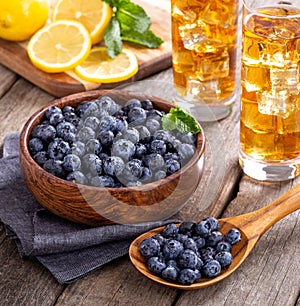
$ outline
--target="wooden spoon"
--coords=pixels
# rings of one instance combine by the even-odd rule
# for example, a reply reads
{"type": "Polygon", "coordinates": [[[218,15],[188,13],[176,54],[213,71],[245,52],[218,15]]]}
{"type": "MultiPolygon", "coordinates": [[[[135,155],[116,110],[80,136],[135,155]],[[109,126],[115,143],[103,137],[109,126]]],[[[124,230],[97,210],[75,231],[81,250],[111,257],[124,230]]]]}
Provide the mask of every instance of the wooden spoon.
{"type": "Polygon", "coordinates": [[[240,242],[233,246],[232,250],[233,260],[232,264],[226,269],[222,270],[221,274],[214,278],[203,278],[191,285],[183,285],[176,283],[169,282],[150,272],[147,267],[145,259],[142,256],[139,251],[139,246],[142,240],[148,237],[150,237],[161,232],[164,227],[157,228],[143,234],[136,238],[132,243],[129,250],[129,255],[132,262],[136,269],[150,279],[164,285],[178,289],[191,290],[202,288],[215,284],[228,276],[232,273],[242,264],[261,237],[268,229],[281,219],[291,213],[299,209],[300,209],[300,185],[297,185],[286,193],[268,205],[252,212],[241,215],[223,219],[219,219],[220,227],[220,231],[224,234],[234,227],[240,230],[242,238],[240,242]]]}

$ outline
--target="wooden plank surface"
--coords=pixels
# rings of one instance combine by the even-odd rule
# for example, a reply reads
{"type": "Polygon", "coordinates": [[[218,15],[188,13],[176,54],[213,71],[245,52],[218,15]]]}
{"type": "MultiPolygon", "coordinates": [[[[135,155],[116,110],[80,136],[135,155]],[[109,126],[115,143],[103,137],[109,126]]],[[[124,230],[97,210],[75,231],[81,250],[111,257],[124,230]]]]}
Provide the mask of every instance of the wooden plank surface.
{"type": "Polygon", "coordinates": [[[134,2],[142,6],[150,17],[152,22],[151,29],[155,34],[162,38],[164,42],[159,48],[151,49],[128,43],[124,43],[124,47],[128,48],[136,54],[138,61],[139,69],[136,75],[126,81],[117,83],[101,84],[86,82],[79,79],[73,72],[65,73],[46,73],[34,67],[31,63],[26,50],[26,42],[21,43],[10,42],[0,39],[0,64],[2,64],[47,92],[55,96],[64,96],[72,93],[99,88],[111,88],[119,86],[125,83],[136,81],[168,68],[171,66],[171,29],[170,24],[171,20],[170,11],[170,6],[168,2],[163,1],[161,6],[159,0],[135,0],[134,2]]]}

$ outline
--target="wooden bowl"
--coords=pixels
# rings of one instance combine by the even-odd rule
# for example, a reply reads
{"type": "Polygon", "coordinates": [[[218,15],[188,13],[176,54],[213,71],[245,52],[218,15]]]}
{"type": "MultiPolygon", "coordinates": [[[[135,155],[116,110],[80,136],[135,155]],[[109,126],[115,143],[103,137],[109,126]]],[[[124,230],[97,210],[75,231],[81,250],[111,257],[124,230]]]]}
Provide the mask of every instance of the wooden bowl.
{"type": "Polygon", "coordinates": [[[76,222],[92,226],[97,226],[109,224],[130,224],[162,220],[171,216],[180,210],[196,189],[199,184],[203,172],[204,162],[205,138],[203,132],[198,133],[196,152],[190,161],[178,171],[163,179],[137,187],[107,188],[102,188],[73,183],[57,177],[47,172],[36,163],[31,156],[28,149],[28,142],[32,129],[42,121],[47,108],[53,105],[62,108],[67,105],[74,106],[84,101],[92,100],[100,96],[107,95],[114,99],[118,104],[123,105],[131,98],[143,99],[148,97],[157,109],[168,112],[174,105],[167,101],[154,96],[146,95],[142,93],[119,90],[95,90],[76,94],[54,100],[51,104],[44,107],[33,114],[26,123],[22,130],[20,140],[20,160],[23,176],[27,186],[39,203],[53,213],[63,218],[76,222]]]}

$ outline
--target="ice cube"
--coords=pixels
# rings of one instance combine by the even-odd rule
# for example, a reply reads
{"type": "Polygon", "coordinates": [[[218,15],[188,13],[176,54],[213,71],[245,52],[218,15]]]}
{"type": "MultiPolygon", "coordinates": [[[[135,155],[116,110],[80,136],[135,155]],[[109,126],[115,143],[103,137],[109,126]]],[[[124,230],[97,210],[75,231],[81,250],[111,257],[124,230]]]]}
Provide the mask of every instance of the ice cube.
{"type": "Polygon", "coordinates": [[[195,46],[198,43],[205,39],[205,26],[200,20],[194,23],[184,23],[183,25],[179,26],[179,33],[185,48],[189,50],[192,50],[195,46]]]}
{"type": "Polygon", "coordinates": [[[257,94],[258,108],[259,112],[263,114],[270,115],[279,116],[283,118],[287,118],[295,109],[297,100],[295,96],[290,95],[286,92],[282,92],[275,94],[271,92],[265,91],[263,92],[258,92],[257,94]]]}
{"type": "Polygon", "coordinates": [[[298,84],[299,75],[297,67],[289,67],[291,68],[281,69],[275,69],[277,68],[270,69],[270,76],[272,92],[275,94],[285,91],[287,92],[291,95],[296,95],[299,93],[298,84]]]}

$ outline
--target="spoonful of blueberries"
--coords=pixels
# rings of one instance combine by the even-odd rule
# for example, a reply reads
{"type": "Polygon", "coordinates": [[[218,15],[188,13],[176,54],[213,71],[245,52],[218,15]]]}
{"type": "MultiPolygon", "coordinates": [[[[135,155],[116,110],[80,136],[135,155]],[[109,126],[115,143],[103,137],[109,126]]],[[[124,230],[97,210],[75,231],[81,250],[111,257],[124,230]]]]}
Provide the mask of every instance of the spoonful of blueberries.
{"type": "Polygon", "coordinates": [[[153,229],[137,237],[131,244],[129,251],[130,259],[137,270],[150,279],[164,285],[179,289],[192,290],[206,287],[217,283],[231,274],[244,262],[263,234],[272,226],[281,219],[300,208],[300,185],[298,185],[271,203],[255,211],[237,216],[220,219],[208,217],[199,222],[187,221],[177,224],[171,223],[163,227],[153,229]]]}

